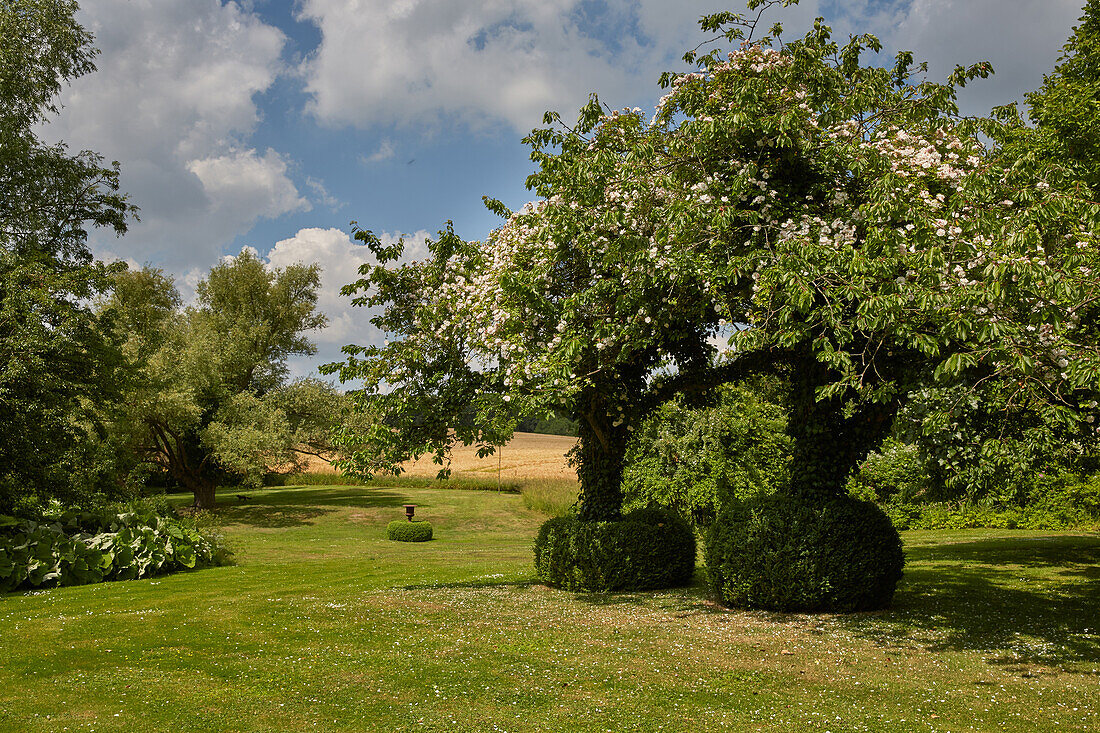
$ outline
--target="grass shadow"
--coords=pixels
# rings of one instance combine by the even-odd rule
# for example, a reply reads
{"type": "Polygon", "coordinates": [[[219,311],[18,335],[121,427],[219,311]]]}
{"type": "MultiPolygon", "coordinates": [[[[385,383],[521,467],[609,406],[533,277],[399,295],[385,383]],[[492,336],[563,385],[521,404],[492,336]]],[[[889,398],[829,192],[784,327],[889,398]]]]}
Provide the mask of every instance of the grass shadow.
{"type": "Polygon", "coordinates": [[[918,645],[933,651],[987,651],[990,664],[1027,666],[1032,665],[1100,664],[1100,536],[1060,536],[1056,537],[998,538],[906,548],[908,565],[891,608],[883,612],[835,617],[850,631],[888,645],[918,645]]]}
{"type": "MultiPolygon", "coordinates": [[[[1060,666],[1073,665],[1074,673],[1096,675],[1094,668],[1100,661],[1100,536],[1006,537],[906,547],[907,567],[891,608],[876,612],[824,615],[820,618],[853,634],[886,646],[918,647],[932,651],[985,651],[989,663],[1031,674],[1030,665],[1060,666]]],[[[742,612],[717,604],[707,586],[703,567],[698,568],[690,586],[660,591],[574,594],[577,602],[594,606],[633,605],[661,609],[677,615],[734,615],[742,612]]],[[[815,615],[759,611],[760,617],[777,624],[803,624],[815,615]]]]}
{"type": "Polygon", "coordinates": [[[698,565],[690,583],[680,587],[642,591],[608,592],[579,592],[574,595],[576,602],[601,607],[631,605],[650,608],[657,608],[680,616],[702,614],[725,614],[731,611],[714,602],[706,581],[706,570],[698,565]]]}
{"type": "Polygon", "coordinates": [[[297,527],[312,524],[314,519],[334,511],[334,509],[322,509],[305,506],[275,506],[260,504],[246,504],[238,506],[220,505],[214,510],[213,516],[217,518],[218,523],[226,525],[241,524],[259,528],[280,528],[297,527]]]}
{"type": "Polygon", "coordinates": [[[359,486],[320,487],[304,486],[241,492],[237,494],[227,492],[219,494],[219,501],[211,513],[220,524],[241,524],[259,528],[286,528],[310,525],[319,517],[335,512],[340,507],[367,508],[388,508],[399,507],[412,501],[399,492],[359,486]]]}
{"type": "Polygon", "coordinates": [[[362,508],[376,508],[399,507],[407,503],[412,503],[411,499],[398,491],[360,486],[330,486],[324,487],[305,486],[270,489],[257,493],[255,503],[279,506],[289,505],[312,506],[338,506],[362,508]]]}

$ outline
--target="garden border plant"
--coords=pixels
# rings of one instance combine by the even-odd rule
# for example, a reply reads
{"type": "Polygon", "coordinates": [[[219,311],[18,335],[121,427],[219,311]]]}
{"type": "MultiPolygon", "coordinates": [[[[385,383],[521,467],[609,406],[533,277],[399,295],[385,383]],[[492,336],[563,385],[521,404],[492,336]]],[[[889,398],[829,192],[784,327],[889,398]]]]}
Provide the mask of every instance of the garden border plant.
{"type": "Polygon", "coordinates": [[[231,556],[218,539],[201,532],[185,519],[147,512],[81,511],[70,510],[59,514],[48,515],[39,520],[22,520],[0,515],[0,592],[29,588],[77,585],[112,580],[127,580],[228,563],[231,556]]]}

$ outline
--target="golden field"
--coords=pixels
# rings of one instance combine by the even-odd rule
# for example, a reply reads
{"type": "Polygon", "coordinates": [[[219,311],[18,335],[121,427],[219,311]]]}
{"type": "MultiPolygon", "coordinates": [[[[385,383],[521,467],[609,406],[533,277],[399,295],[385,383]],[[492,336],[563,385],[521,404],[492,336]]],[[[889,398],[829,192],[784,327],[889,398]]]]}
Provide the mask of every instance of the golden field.
{"type": "MultiPolygon", "coordinates": [[[[451,459],[452,477],[457,478],[472,478],[496,480],[499,471],[501,481],[507,483],[522,482],[529,479],[576,480],[576,471],[568,466],[565,455],[576,443],[576,437],[517,432],[508,444],[498,449],[496,454],[485,458],[478,458],[476,446],[459,446],[452,452],[451,459]]],[[[405,475],[413,476],[434,477],[440,468],[433,463],[428,455],[419,460],[405,464],[405,475]]],[[[319,459],[311,460],[308,471],[333,471],[331,465],[319,459]]]]}

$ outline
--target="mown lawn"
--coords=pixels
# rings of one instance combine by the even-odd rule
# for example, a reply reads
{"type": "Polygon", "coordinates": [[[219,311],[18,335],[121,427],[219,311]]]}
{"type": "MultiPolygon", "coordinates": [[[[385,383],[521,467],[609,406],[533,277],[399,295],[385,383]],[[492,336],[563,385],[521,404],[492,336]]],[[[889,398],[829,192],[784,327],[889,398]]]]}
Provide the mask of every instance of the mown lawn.
{"type": "Polygon", "coordinates": [[[1100,536],[1093,534],[978,531],[906,533],[908,566],[893,609],[847,617],[728,612],[708,601],[699,572],[691,588],[657,593],[614,595],[564,593],[533,583],[530,543],[543,516],[525,507],[520,495],[432,489],[312,486],[251,493],[252,501],[220,510],[238,565],[152,579],[0,596],[0,731],[551,731],[964,731],[1100,730],[1100,536]],[[401,516],[404,503],[418,504],[417,517],[433,521],[437,539],[424,545],[385,541],[385,523],[401,516]]]}

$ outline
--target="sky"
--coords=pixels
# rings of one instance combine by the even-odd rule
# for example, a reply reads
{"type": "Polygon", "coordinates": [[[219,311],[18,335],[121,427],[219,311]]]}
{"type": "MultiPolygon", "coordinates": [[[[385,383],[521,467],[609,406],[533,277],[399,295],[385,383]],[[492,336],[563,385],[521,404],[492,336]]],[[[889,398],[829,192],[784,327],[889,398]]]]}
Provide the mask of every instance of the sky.
{"type": "MultiPolygon", "coordinates": [[[[42,138],[93,151],[121,164],[123,188],[142,212],[125,237],[93,232],[90,245],[98,257],[158,267],[173,275],[185,299],[219,258],[252,246],[273,267],[316,262],[323,268],[319,306],[329,317],[329,327],[311,335],[319,353],[290,362],[294,376],[315,375],[318,364],[339,360],[341,345],[382,342],[363,312],[338,294],[370,256],[350,238],[352,220],[389,241],[404,236],[413,254],[450,219],[465,239],[483,239],[501,221],[483,207],[484,195],[517,209],[532,198],[523,183],[533,168],[521,139],[552,109],[571,120],[592,91],[608,106],[652,108],[662,93],[655,82],[663,70],[686,70],[682,52],[709,38],[698,30],[698,17],[719,10],[742,10],[733,0],[284,0],[81,0],[78,20],[96,36],[98,72],[76,80],[62,93],[62,112],[41,131],[42,138]]],[[[1083,0],[806,0],[765,17],[764,28],[782,20],[787,38],[799,37],[822,15],[840,40],[852,33],[874,32],[885,46],[877,62],[887,66],[899,49],[929,63],[929,79],[941,81],[955,65],[989,60],[997,73],[964,89],[959,100],[964,113],[982,114],[1041,85],[1082,12],[1083,0]]]]}

